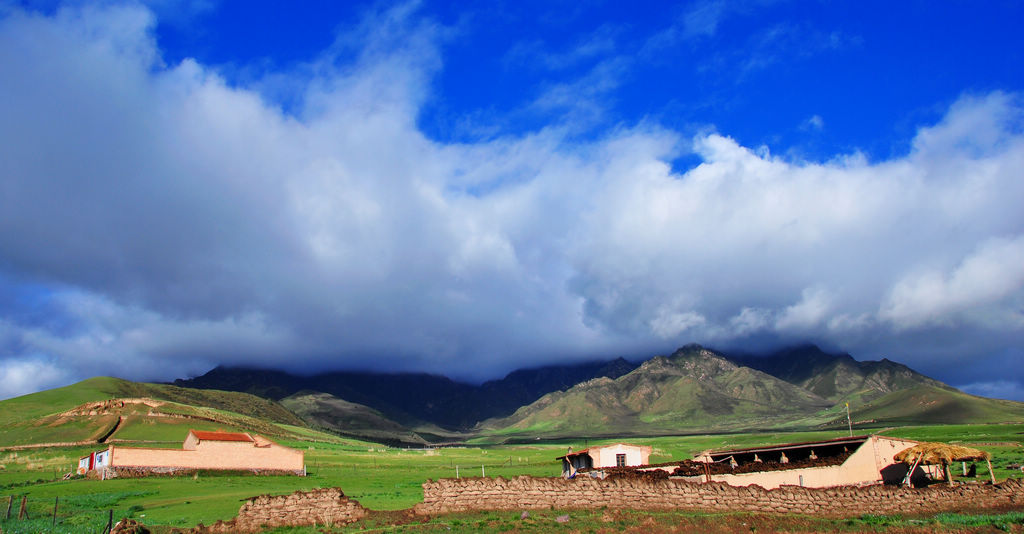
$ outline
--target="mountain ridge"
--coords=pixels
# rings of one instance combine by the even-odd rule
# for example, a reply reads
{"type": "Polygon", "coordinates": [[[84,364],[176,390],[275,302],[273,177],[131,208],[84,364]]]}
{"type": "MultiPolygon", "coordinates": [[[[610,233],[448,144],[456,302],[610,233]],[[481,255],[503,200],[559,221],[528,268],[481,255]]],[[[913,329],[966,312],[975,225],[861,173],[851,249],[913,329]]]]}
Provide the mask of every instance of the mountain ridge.
{"type": "Polygon", "coordinates": [[[1024,403],[1002,403],[968,395],[892,360],[860,361],[845,353],[830,354],[813,345],[800,345],[760,356],[726,353],[689,343],[667,356],[658,355],[636,364],[622,359],[512,371],[503,378],[474,386],[436,375],[336,372],[303,377],[282,372],[219,367],[198,378],[174,381],[179,386],[240,390],[280,400],[305,392],[303,421],[345,435],[360,435],[352,430],[384,424],[405,442],[446,440],[452,436],[536,437],[543,436],[666,434],[696,431],[731,431],[747,429],[825,428],[845,423],[845,403],[850,403],[856,419],[880,424],[885,421],[912,421],[916,414],[929,421],[972,422],[971,417],[1024,421],[1024,403]],[[948,416],[930,409],[928,403],[953,407],[948,416]],[[431,429],[432,437],[414,432],[414,428],[431,429]],[[348,420],[350,428],[330,422],[348,420]]]}

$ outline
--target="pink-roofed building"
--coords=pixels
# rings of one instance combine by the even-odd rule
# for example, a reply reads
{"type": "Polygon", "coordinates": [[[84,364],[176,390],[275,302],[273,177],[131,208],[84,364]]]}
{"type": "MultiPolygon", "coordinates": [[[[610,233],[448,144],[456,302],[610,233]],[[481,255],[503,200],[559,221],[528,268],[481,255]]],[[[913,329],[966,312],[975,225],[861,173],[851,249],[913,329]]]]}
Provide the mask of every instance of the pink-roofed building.
{"type": "Polygon", "coordinates": [[[102,478],[130,475],[135,476],[156,473],[179,473],[200,470],[227,470],[250,471],[256,473],[287,473],[305,475],[304,452],[283,446],[261,436],[246,433],[190,430],[181,449],[169,449],[130,447],[111,445],[105,450],[94,453],[95,458],[103,457],[106,461],[102,466],[97,462],[80,462],[80,467],[97,471],[102,478]]]}

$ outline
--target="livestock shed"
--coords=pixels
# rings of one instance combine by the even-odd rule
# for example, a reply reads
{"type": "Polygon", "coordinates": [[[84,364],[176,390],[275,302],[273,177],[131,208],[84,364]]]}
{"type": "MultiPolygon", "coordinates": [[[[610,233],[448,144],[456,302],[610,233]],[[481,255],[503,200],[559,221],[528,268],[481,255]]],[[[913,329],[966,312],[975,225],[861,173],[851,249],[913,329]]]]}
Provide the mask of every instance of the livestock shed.
{"type": "Polygon", "coordinates": [[[644,446],[619,443],[615,444],[589,447],[575,452],[570,448],[566,455],[556,458],[562,461],[562,476],[568,478],[574,477],[579,470],[618,467],[640,467],[648,464],[650,455],[653,449],[651,446],[644,446]]]}
{"type": "Polygon", "coordinates": [[[244,433],[189,430],[181,449],[170,449],[112,446],[80,459],[78,472],[96,471],[101,478],[120,476],[136,476],[163,473],[169,474],[199,470],[226,470],[249,471],[256,473],[305,475],[304,452],[283,446],[261,436],[244,433]]]}
{"type": "MultiPolygon", "coordinates": [[[[911,466],[909,472],[914,472],[917,466],[940,466],[940,473],[950,485],[954,484],[950,464],[957,462],[963,462],[966,476],[966,462],[986,461],[988,467],[991,483],[996,483],[991,462],[991,454],[981,450],[958,445],[934,442],[924,442],[902,451],[896,455],[895,459],[911,466]]],[[[909,476],[904,482],[909,485],[911,481],[909,476]]]]}
{"type": "MultiPolygon", "coordinates": [[[[899,453],[916,445],[917,441],[874,435],[738,449],[706,451],[697,455],[693,461],[666,464],[650,468],[664,470],[675,476],[697,481],[724,482],[734,486],[758,486],[769,489],[787,485],[819,488],[852,485],[897,484],[906,479],[909,470],[906,464],[895,459],[899,453]]],[[[917,473],[919,479],[924,480],[924,473],[917,473]]]]}

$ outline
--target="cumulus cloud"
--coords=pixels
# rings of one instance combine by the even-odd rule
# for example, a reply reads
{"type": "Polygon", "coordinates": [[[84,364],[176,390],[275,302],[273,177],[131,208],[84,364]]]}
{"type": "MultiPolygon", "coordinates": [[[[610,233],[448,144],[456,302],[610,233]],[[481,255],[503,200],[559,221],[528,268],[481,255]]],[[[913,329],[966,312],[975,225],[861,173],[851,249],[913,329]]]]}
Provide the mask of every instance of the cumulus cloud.
{"type": "MultiPolygon", "coordinates": [[[[1022,343],[1024,217],[1018,204],[1023,195],[1024,141],[1019,96],[998,92],[961,98],[939,123],[921,127],[908,154],[877,163],[849,153],[824,162],[794,162],[743,146],[724,134],[689,137],[645,121],[580,141],[557,118],[539,131],[447,145],[427,138],[417,127],[417,112],[429,98],[430,76],[444,61],[435,46],[438,29],[403,10],[382,11],[296,75],[298,105],[287,113],[253,87],[230,85],[213,69],[192,60],[166,65],[152,36],[153,14],[139,6],[65,8],[50,16],[14,10],[0,21],[0,68],[7,74],[0,108],[0,273],[9,284],[45,288],[46,320],[16,302],[1,309],[0,363],[11,394],[94,374],[167,379],[202,371],[216,363],[268,365],[301,370],[336,368],[418,369],[475,379],[553,360],[617,355],[650,356],[649,350],[691,341],[727,345],[755,340],[818,341],[868,355],[885,354],[939,376],[949,364],[1022,343]],[[669,161],[692,150],[703,162],[687,173],[674,173],[669,161]],[[971,348],[953,355],[950,338],[971,348]]],[[[557,93],[564,103],[579,89],[567,84],[557,93]]]]}
{"type": "MultiPolygon", "coordinates": [[[[69,378],[69,374],[57,365],[42,358],[6,358],[0,366],[0,399],[6,399],[66,384],[69,378]]],[[[0,325],[1,331],[4,325],[0,325]]]]}

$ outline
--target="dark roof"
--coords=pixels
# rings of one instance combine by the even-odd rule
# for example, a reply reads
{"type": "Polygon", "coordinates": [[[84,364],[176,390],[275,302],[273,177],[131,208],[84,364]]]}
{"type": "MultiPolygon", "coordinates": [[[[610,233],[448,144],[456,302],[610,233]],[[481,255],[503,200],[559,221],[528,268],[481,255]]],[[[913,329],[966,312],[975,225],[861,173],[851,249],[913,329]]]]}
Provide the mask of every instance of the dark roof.
{"type": "Polygon", "coordinates": [[[245,433],[219,432],[213,431],[202,431],[190,430],[190,433],[194,434],[200,441],[219,441],[242,442],[254,442],[253,438],[249,435],[245,433]]]}
{"type": "Polygon", "coordinates": [[[779,451],[817,446],[832,445],[841,445],[850,444],[861,445],[871,437],[866,435],[864,436],[859,436],[839,438],[828,440],[803,442],[748,448],[709,451],[705,454],[712,456],[731,454],[779,451]]]}

